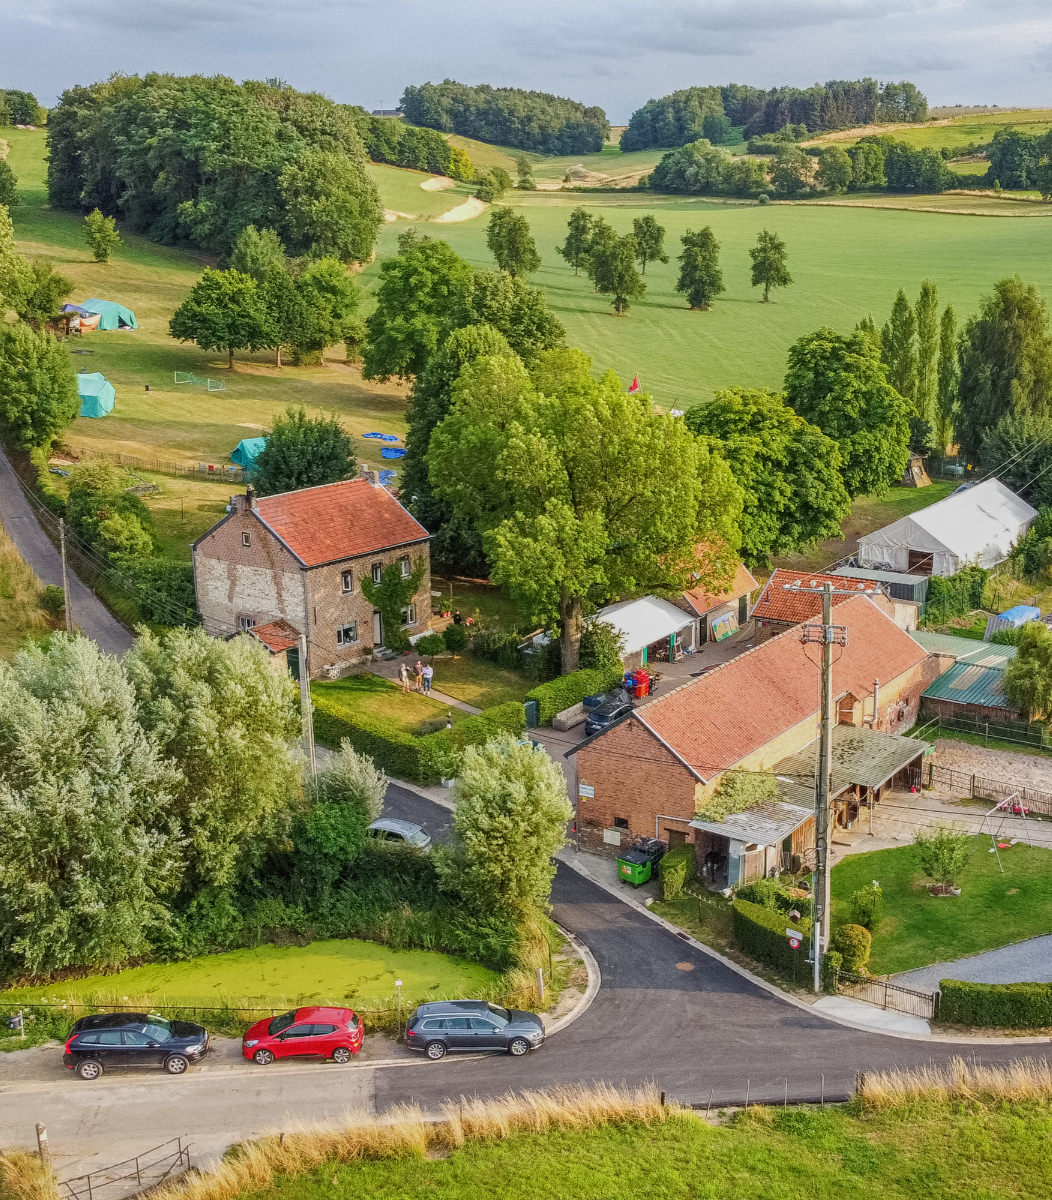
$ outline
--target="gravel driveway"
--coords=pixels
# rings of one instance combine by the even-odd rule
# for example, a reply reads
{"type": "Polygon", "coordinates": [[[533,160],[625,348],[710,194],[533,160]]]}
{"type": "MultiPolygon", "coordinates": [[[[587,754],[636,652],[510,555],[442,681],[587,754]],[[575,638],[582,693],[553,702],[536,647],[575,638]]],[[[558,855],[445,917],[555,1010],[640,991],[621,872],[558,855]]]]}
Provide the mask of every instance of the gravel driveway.
{"type": "Polygon", "coordinates": [[[940,963],[902,973],[893,977],[895,982],[920,990],[937,991],[940,979],[955,979],[984,983],[1052,982],[1052,935],[1038,937],[987,952],[953,961],[940,963]]]}

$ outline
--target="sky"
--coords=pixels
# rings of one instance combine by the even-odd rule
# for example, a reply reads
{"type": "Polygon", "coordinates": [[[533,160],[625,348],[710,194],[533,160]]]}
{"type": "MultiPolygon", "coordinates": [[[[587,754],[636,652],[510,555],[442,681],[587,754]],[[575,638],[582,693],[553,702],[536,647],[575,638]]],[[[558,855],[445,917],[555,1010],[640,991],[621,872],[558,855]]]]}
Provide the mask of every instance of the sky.
{"type": "Polygon", "coordinates": [[[394,107],[405,85],[449,78],[550,91],[604,107],[612,123],[623,123],[645,100],[688,85],[732,82],[805,86],[832,78],[912,79],[927,95],[931,104],[1052,105],[1052,4],[1047,0],[528,0],[189,0],[0,0],[0,86],[28,89],[49,106],[64,88],[121,73],[161,71],[228,75],[237,79],[279,77],[296,87],[369,108],[394,107]]]}

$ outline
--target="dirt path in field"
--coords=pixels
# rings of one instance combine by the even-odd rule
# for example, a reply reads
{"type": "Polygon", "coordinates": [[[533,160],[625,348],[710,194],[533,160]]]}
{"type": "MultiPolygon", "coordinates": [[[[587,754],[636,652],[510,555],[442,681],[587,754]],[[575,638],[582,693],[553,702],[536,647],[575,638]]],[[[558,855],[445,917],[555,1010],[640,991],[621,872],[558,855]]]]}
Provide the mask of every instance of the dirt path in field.
{"type": "Polygon", "coordinates": [[[488,206],[485,202],[476,197],[471,197],[458,205],[433,218],[434,223],[455,223],[470,220],[482,213],[488,206]]]}
{"type": "Polygon", "coordinates": [[[456,181],[449,177],[433,176],[421,182],[419,186],[422,190],[429,191],[444,191],[455,186],[456,181]]]}

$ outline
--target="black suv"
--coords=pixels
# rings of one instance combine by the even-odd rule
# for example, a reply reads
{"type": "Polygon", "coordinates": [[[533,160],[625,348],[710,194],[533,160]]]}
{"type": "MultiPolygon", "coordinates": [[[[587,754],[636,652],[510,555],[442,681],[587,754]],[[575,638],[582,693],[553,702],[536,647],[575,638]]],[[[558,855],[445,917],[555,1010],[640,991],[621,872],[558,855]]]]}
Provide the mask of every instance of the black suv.
{"type": "Polygon", "coordinates": [[[590,736],[608,727],[631,711],[634,707],[627,693],[622,689],[617,689],[614,697],[606,700],[589,711],[586,719],[585,726],[586,735],[590,736]]]}
{"type": "Polygon", "coordinates": [[[208,1050],[209,1035],[203,1027],[188,1022],[167,1020],[161,1017],[137,1013],[108,1013],[86,1016],[73,1024],[65,1046],[64,1065],[85,1080],[96,1080],[105,1070],[114,1067],[163,1067],[169,1074],[180,1075],[186,1071],[190,1063],[199,1061],[208,1050]]]}
{"type": "Polygon", "coordinates": [[[433,1060],[441,1059],[449,1051],[504,1050],[514,1056],[520,1056],[541,1045],[544,1039],[544,1028],[540,1017],[528,1012],[508,1009],[488,1002],[466,1001],[431,1002],[420,1005],[407,1025],[406,1040],[408,1048],[423,1051],[433,1060]]]}

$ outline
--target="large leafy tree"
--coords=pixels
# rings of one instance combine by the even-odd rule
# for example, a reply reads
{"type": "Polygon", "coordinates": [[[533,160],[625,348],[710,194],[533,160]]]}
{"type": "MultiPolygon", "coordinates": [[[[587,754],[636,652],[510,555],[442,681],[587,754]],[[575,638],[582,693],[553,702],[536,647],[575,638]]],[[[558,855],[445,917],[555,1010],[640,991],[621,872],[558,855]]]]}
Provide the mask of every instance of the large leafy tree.
{"type": "Polygon", "coordinates": [[[17,179],[7,160],[0,160],[0,205],[8,207],[16,205],[18,201],[18,183],[17,179]]]}
{"type": "Polygon", "coordinates": [[[820,186],[832,194],[841,194],[847,191],[852,182],[852,162],[846,151],[840,146],[832,145],[824,148],[819,156],[815,177],[820,186]]]}
{"type": "Polygon", "coordinates": [[[843,481],[849,496],[882,495],[902,474],[908,461],[909,403],[887,382],[886,369],[874,344],[862,331],[843,336],[825,327],[798,340],[789,350],[785,392],[790,407],[836,442],[841,452],[843,481]]]}
{"type": "Polygon", "coordinates": [[[841,458],[836,443],[792,410],[778,393],[757,389],[734,388],[718,392],[712,400],[689,409],[684,417],[689,429],[715,447],[728,464],[743,492],[743,509],[740,520],[742,554],[753,563],[763,564],[771,555],[783,555],[803,550],[821,539],[839,536],[841,523],[851,505],[840,474],[841,458]]]}
{"type": "Polygon", "coordinates": [[[172,811],[176,772],[139,725],[135,695],[116,659],[103,655],[91,640],[58,633],[45,648],[24,649],[11,664],[0,662],[0,823],[3,829],[3,851],[0,855],[0,943],[9,969],[17,963],[27,972],[44,972],[75,966],[115,966],[150,949],[151,937],[165,921],[165,901],[179,881],[181,855],[172,811]]]}
{"type": "Polygon", "coordinates": [[[288,673],[274,672],[267,649],[247,635],[224,642],[199,630],[176,629],[158,636],[143,630],[125,660],[125,669],[137,702],[141,723],[159,752],[176,770],[165,810],[178,831],[183,864],[182,907],[206,893],[231,888],[245,872],[252,869],[287,830],[289,817],[299,803],[301,761],[298,741],[301,730],[296,691],[288,673]]]}
{"type": "Polygon", "coordinates": [[[486,232],[487,245],[499,268],[514,277],[530,274],[538,269],[541,261],[526,217],[510,208],[499,206],[492,209],[486,232]]]}
{"type": "Polygon", "coordinates": [[[305,263],[293,278],[297,302],[292,306],[293,319],[288,322],[287,332],[294,365],[320,363],[324,349],[345,340],[360,328],[361,322],[358,316],[359,285],[343,264],[334,258],[319,258],[305,263]]]}
{"type": "Polygon", "coordinates": [[[852,170],[852,189],[856,191],[883,190],[887,184],[885,172],[885,154],[883,145],[878,140],[864,139],[848,149],[852,170]]]}
{"type": "Polygon", "coordinates": [[[596,291],[613,297],[611,302],[618,316],[626,315],[631,301],[645,295],[646,285],[636,267],[637,245],[633,235],[627,235],[596,245],[594,239],[590,259],[590,267],[596,291]]]}
{"type": "Polygon", "coordinates": [[[555,870],[554,855],[563,847],[572,813],[562,769],[545,751],[505,733],[480,746],[469,746],[464,752],[454,791],[453,843],[451,849],[441,855],[437,863],[448,887],[460,895],[473,913],[509,912],[520,920],[547,911],[555,870]]]}
{"type": "Polygon", "coordinates": [[[21,290],[13,300],[12,306],[19,317],[33,328],[39,330],[58,317],[61,304],[73,290],[73,281],[55,271],[53,264],[49,259],[38,257],[27,264],[23,274],[21,290]]]}
{"type": "Polygon", "coordinates": [[[22,323],[11,325],[0,324],[0,419],[11,443],[24,449],[45,445],[58,436],[78,414],[80,403],[75,373],[68,353],[48,331],[38,331],[22,323]]]}
{"type": "Polygon", "coordinates": [[[580,207],[573,209],[568,220],[566,237],[562,245],[557,247],[557,252],[573,269],[576,276],[582,267],[587,267],[591,242],[592,216],[586,209],[580,207]]]}
{"type": "Polygon", "coordinates": [[[303,152],[287,164],[281,174],[278,187],[283,206],[289,246],[292,253],[306,253],[316,257],[333,257],[342,262],[361,262],[369,259],[382,219],[382,208],[377,190],[362,162],[337,151],[310,149],[303,152]]]}
{"type": "Polygon", "coordinates": [[[259,228],[250,223],[241,231],[231,251],[229,267],[250,276],[259,283],[263,283],[272,271],[285,266],[285,247],[275,230],[267,227],[259,228]]]}
{"type": "Polygon", "coordinates": [[[691,309],[707,310],[718,295],[725,291],[722,274],[719,265],[719,245],[709,225],[698,231],[687,231],[681,239],[683,248],[678,258],[680,269],[675,290],[685,294],[691,309]]]}
{"type": "Polygon", "coordinates": [[[914,400],[917,384],[916,319],[904,291],[900,289],[896,296],[889,319],[881,330],[881,355],[887,370],[888,381],[915,409],[914,400]]]}
{"type": "Polygon", "coordinates": [[[105,215],[97,207],[85,217],[85,239],[95,261],[101,263],[108,262],[112,253],[121,243],[121,238],[116,226],[115,217],[105,215]]]}
{"type": "Polygon", "coordinates": [[[1016,276],[1000,280],[964,329],[960,342],[957,435],[962,452],[971,459],[980,457],[984,436],[1008,413],[1024,411],[1047,415],[1052,409],[1052,338],[1049,333],[1047,306],[1035,287],[1016,276]]]}
{"type": "Polygon", "coordinates": [[[235,270],[219,270],[207,268],[202,277],[176,310],[169,322],[170,336],[182,341],[193,341],[204,351],[224,350],[227,354],[229,367],[233,370],[235,350],[255,350],[275,344],[276,334],[256,282],[252,277],[235,270]]]}
{"type": "Polygon", "coordinates": [[[764,302],[769,302],[771,288],[786,287],[793,282],[787,266],[787,249],[783,240],[776,234],[764,229],[759,233],[756,246],[749,251],[752,262],[751,277],[752,287],[763,286],[764,290],[763,297],[764,302]]]}
{"type": "Polygon", "coordinates": [[[668,256],[664,249],[665,228],[661,226],[652,214],[647,214],[641,217],[633,218],[632,231],[636,245],[636,257],[640,264],[641,274],[645,275],[647,264],[652,261],[668,263],[668,256]]]}
{"type": "Polygon", "coordinates": [[[586,354],[563,349],[542,356],[532,379],[518,360],[505,357],[481,358],[461,371],[449,416],[433,432],[428,458],[432,487],[458,511],[473,519],[482,534],[494,580],[507,586],[525,615],[560,623],[563,671],[577,668],[584,608],[630,592],[681,587],[693,560],[695,543],[713,531],[702,527],[703,468],[714,464],[681,420],[654,414],[646,397],[628,395],[612,373],[594,381],[586,354]]]}
{"type": "Polygon", "coordinates": [[[770,177],[774,194],[779,197],[791,199],[806,194],[811,188],[812,159],[802,149],[794,145],[787,145],[778,150],[770,177]]]}
{"type": "Polygon", "coordinates": [[[1015,657],[1008,662],[1003,679],[1005,693],[1030,719],[1052,720],[1052,630],[1041,622],[1034,621],[1026,624],[1021,630],[1015,657]]]}
{"type": "Polygon", "coordinates": [[[290,406],[266,434],[266,445],[257,458],[253,471],[253,482],[258,493],[264,496],[351,479],[357,470],[352,440],[335,416],[309,417],[304,408],[290,406]]]}
{"type": "Polygon", "coordinates": [[[485,323],[498,330],[506,339],[514,352],[528,363],[532,363],[542,351],[560,346],[564,342],[565,330],[548,307],[544,292],[523,280],[501,272],[477,271],[473,276],[468,301],[468,323],[485,323]]]}

